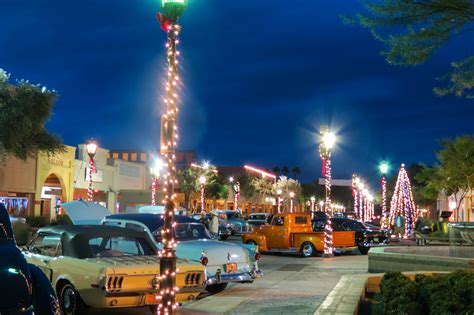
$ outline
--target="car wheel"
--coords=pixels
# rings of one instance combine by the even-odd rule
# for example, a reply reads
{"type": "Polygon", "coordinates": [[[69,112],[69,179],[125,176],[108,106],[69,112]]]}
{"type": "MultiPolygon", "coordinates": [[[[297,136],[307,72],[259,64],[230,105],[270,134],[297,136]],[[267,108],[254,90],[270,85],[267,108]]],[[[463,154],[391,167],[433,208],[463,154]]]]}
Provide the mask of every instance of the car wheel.
{"type": "Polygon", "coordinates": [[[226,288],[228,283],[218,283],[220,284],[209,285],[205,288],[209,293],[214,294],[221,292],[226,288]]]}
{"type": "Polygon", "coordinates": [[[229,236],[230,235],[221,235],[220,238],[222,240],[227,240],[229,236]]]}
{"type": "Polygon", "coordinates": [[[78,293],[70,283],[66,283],[61,289],[59,295],[59,299],[61,310],[62,310],[62,314],[67,315],[86,314],[87,310],[86,306],[82,300],[78,293]]]}
{"type": "Polygon", "coordinates": [[[363,255],[367,255],[370,249],[370,247],[363,246],[359,246],[358,248],[360,253],[363,255]]]}
{"type": "Polygon", "coordinates": [[[303,257],[310,257],[314,255],[315,253],[316,252],[313,244],[308,242],[306,242],[302,244],[301,249],[301,253],[303,257]]]}

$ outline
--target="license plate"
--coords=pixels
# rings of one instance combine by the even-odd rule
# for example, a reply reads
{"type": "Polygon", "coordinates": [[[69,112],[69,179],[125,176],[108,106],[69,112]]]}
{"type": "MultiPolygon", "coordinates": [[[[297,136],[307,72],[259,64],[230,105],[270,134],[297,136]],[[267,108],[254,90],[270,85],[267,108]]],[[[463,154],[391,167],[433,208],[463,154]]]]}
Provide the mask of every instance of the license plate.
{"type": "Polygon", "coordinates": [[[146,294],[145,299],[145,304],[149,305],[152,304],[158,304],[158,299],[159,295],[157,294],[146,294]]]}
{"type": "Polygon", "coordinates": [[[238,270],[237,264],[235,263],[227,263],[226,266],[226,272],[233,272],[238,270]]]}
{"type": "Polygon", "coordinates": [[[373,241],[375,242],[379,242],[379,241],[378,237],[374,237],[373,241]]]}

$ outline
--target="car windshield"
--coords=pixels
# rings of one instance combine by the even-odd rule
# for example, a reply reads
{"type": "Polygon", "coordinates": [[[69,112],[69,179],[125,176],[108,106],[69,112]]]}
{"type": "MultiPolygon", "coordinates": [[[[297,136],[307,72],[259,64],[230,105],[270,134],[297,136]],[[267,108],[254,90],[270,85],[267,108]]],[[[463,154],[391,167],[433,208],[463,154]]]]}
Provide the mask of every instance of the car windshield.
{"type": "Polygon", "coordinates": [[[250,220],[265,220],[266,218],[266,216],[264,215],[251,215],[250,218],[250,220]]]}
{"type": "Polygon", "coordinates": [[[90,253],[86,258],[105,257],[141,256],[151,256],[156,254],[149,242],[145,238],[127,237],[122,236],[112,237],[103,236],[89,239],[88,242],[90,253]]]}
{"type": "Polygon", "coordinates": [[[227,219],[241,219],[243,218],[241,214],[237,212],[228,212],[226,213],[227,219]]]}
{"type": "MultiPolygon", "coordinates": [[[[199,223],[177,223],[175,229],[175,236],[178,241],[183,241],[203,239],[212,239],[212,238],[207,229],[203,224],[199,223]]],[[[161,242],[161,228],[157,230],[153,233],[155,239],[159,242],[161,242]]]]}

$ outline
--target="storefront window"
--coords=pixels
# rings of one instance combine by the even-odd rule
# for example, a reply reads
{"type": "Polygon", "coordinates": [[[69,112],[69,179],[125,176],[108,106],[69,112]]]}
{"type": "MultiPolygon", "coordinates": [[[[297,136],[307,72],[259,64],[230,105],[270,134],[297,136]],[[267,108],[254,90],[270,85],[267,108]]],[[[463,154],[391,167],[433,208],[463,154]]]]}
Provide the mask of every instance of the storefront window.
{"type": "Polygon", "coordinates": [[[13,216],[24,217],[26,217],[28,212],[28,199],[24,197],[10,197],[0,196],[0,203],[3,203],[7,209],[8,213],[13,216]]]}

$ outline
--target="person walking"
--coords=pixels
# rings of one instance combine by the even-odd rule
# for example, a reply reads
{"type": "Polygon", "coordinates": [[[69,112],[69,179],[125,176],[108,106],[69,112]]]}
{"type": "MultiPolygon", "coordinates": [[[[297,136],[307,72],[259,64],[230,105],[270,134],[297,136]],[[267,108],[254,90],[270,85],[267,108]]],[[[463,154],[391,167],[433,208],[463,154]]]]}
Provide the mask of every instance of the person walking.
{"type": "Polygon", "coordinates": [[[215,235],[218,235],[219,229],[219,221],[217,215],[217,213],[211,213],[212,217],[210,225],[210,232],[215,235]]]}

